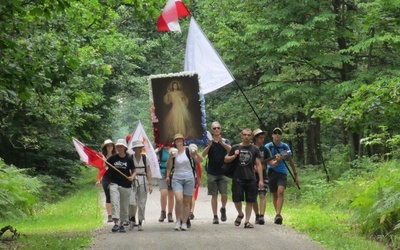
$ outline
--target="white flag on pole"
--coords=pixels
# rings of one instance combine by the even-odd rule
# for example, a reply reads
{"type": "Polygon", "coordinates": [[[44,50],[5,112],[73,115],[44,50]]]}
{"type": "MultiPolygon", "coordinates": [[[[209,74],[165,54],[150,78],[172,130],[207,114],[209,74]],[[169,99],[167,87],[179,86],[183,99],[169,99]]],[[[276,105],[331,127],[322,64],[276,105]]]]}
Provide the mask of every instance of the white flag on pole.
{"type": "Polygon", "coordinates": [[[234,78],[219,55],[197,23],[193,17],[191,17],[189,30],[186,47],[184,71],[196,71],[199,75],[199,81],[202,93],[205,94],[211,92],[228,84],[234,81],[234,78]]]}
{"type": "Polygon", "coordinates": [[[145,131],[140,121],[139,122],[132,136],[132,137],[129,142],[128,147],[128,153],[133,154],[134,154],[134,150],[133,152],[132,147],[133,142],[137,140],[141,140],[144,146],[144,153],[146,154],[147,158],[146,158],[149,163],[152,175],[153,178],[157,178],[161,179],[161,176],[158,161],[157,156],[153,147],[147,136],[145,131]]]}

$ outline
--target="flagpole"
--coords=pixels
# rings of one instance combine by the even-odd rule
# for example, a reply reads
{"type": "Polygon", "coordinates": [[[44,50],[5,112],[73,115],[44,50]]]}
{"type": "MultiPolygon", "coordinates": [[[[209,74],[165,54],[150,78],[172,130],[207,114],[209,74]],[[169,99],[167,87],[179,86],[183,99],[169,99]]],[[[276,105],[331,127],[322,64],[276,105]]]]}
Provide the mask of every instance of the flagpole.
{"type": "Polygon", "coordinates": [[[96,154],[97,157],[103,160],[107,165],[111,167],[127,179],[130,180],[128,176],[127,176],[119,170],[114,166],[108,162],[106,160],[105,162],[103,158],[96,154]]]}
{"type": "MultiPolygon", "coordinates": [[[[239,89],[242,94],[251,108],[253,112],[257,118],[261,126],[264,131],[268,131],[266,127],[258,115],[253,106],[245,94],[243,90],[240,86],[236,80],[234,82],[239,89]]],[[[283,159],[282,159],[284,164],[294,181],[299,190],[300,188],[300,187],[296,182],[295,178],[291,171],[287,165],[285,160],[283,159]]],[[[279,152],[279,151],[270,134],[271,133],[267,133],[268,136],[277,152],[279,152]]]]}

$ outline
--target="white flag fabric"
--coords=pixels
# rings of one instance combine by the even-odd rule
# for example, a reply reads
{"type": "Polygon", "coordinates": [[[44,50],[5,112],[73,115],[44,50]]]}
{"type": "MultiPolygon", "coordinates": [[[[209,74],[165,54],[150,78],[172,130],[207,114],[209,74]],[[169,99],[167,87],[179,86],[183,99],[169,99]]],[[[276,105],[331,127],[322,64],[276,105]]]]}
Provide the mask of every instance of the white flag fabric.
{"type": "Polygon", "coordinates": [[[152,175],[153,178],[157,178],[161,179],[160,169],[159,168],[158,159],[154,149],[146,134],[146,133],[140,121],[139,122],[128,144],[128,153],[133,154],[135,153],[132,149],[132,145],[134,141],[141,140],[144,146],[144,153],[146,154],[148,163],[149,163],[152,175]]]}
{"type": "Polygon", "coordinates": [[[199,76],[199,81],[202,93],[205,94],[211,92],[228,84],[235,80],[223,61],[193,17],[191,17],[189,30],[186,47],[184,71],[196,71],[199,76]]]}

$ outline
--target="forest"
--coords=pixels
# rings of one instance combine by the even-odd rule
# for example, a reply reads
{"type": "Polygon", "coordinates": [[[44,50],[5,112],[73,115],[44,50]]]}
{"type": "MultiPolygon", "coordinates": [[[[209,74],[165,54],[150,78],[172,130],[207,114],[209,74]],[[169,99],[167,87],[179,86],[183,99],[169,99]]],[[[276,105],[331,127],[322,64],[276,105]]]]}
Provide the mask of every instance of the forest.
{"type": "MultiPolygon", "coordinates": [[[[284,0],[244,1],[183,0],[235,78],[235,82],[205,95],[207,128],[212,121],[218,121],[223,125],[224,137],[238,143],[241,128],[262,128],[270,132],[277,126],[284,130],[284,139],[292,148],[296,165],[304,172],[311,169],[322,172],[327,183],[337,180],[345,173],[361,174],[372,170],[359,166],[367,160],[376,166],[391,161],[397,170],[400,150],[400,0],[333,0],[329,1],[309,0],[304,1],[284,0]]],[[[32,213],[40,200],[41,204],[55,202],[74,190],[76,180],[85,167],[81,163],[70,138],[75,137],[97,151],[106,138],[117,140],[132,132],[138,121],[142,122],[148,135],[152,134],[149,95],[149,76],[183,71],[185,49],[190,17],[180,19],[182,32],[158,32],[155,23],[166,2],[157,0],[5,0],[0,3],[0,175],[0,218],[32,213]],[[22,189],[14,188],[22,182],[26,183],[22,189]],[[44,187],[52,192],[38,192],[44,187]],[[31,178],[18,177],[26,174],[31,178]]],[[[390,241],[400,243],[400,188],[398,171],[390,191],[384,193],[391,197],[390,209],[382,211],[378,230],[365,230],[364,234],[389,235],[390,241]]]]}

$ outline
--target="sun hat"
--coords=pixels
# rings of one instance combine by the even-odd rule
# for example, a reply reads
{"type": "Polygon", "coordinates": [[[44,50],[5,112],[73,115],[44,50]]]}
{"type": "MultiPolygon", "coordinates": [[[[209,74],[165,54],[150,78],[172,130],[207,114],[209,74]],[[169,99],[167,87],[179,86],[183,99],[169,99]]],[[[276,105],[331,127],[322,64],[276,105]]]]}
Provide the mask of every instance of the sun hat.
{"type": "Polygon", "coordinates": [[[169,154],[173,157],[175,157],[177,155],[178,151],[178,149],[171,147],[169,151],[169,154]]]}
{"type": "Polygon", "coordinates": [[[144,147],[144,146],[141,140],[135,140],[137,141],[133,141],[132,144],[132,149],[140,147],[144,147]]]}
{"type": "Polygon", "coordinates": [[[115,146],[119,146],[120,145],[126,147],[124,148],[128,148],[126,142],[126,140],[124,139],[118,139],[115,145],[115,146]]]}
{"type": "Polygon", "coordinates": [[[175,134],[174,138],[174,142],[176,139],[185,139],[183,135],[179,133],[177,134],[175,134]]]}
{"type": "Polygon", "coordinates": [[[264,131],[258,128],[253,131],[253,136],[256,136],[260,134],[267,134],[267,131],[264,131]]]}
{"type": "Polygon", "coordinates": [[[283,133],[282,129],[278,127],[277,127],[273,129],[273,133],[274,132],[277,130],[281,132],[282,133],[283,133]]]}
{"type": "Polygon", "coordinates": [[[106,139],[103,143],[101,148],[102,148],[109,144],[114,144],[114,142],[112,140],[108,139],[106,139]]]}

